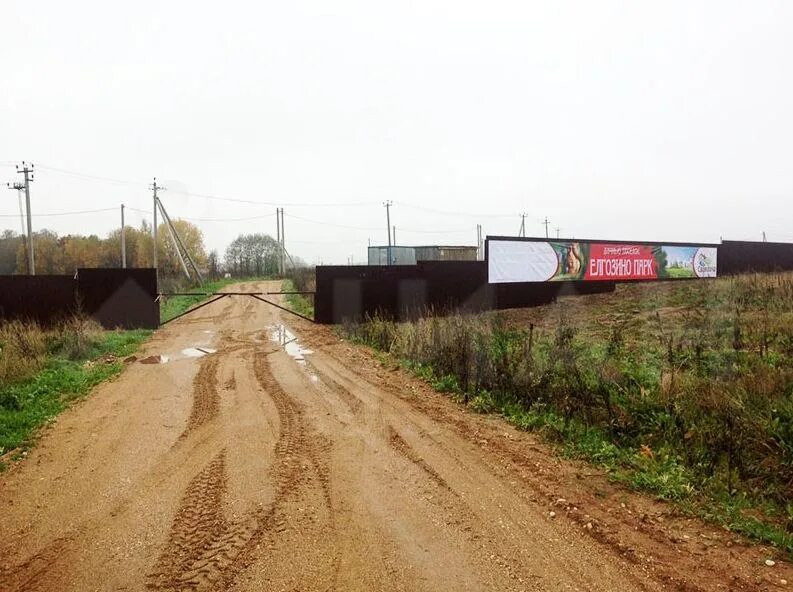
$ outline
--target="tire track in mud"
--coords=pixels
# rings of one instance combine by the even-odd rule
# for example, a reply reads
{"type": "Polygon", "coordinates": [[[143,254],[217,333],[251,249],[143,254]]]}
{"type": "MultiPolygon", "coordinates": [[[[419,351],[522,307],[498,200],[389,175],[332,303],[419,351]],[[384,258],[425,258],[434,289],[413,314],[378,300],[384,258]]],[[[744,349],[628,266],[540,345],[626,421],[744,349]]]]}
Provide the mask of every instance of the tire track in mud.
{"type": "Polygon", "coordinates": [[[209,590],[222,578],[224,568],[229,565],[247,539],[245,525],[228,523],[223,514],[223,506],[227,480],[224,449],[191,481],[183,495],[179,508],[173,521],[167,543],[148,579],[147,585],[150,589],[164,591],[209,590]]]}
{"type": "MultiPolygon", "coordinates": [[[[0,590],[28,592],[47,588],[44,584],[51,576],[51,568],[58,560],[62,558],[65,547],[72,539],[73,535],[56,538],[53,542],[27,559],[24,563],[15,566],[7,565],[0,566],[0,590]]],[[[5,556],[0,552],[0,557],[5,556]]]]}
{"type": "MultiPolygon", "coordinates": [[[[272,400],[277,412],[280,425],[270,477],[274,484],[274,500],[266,507],[251,513],[239,523],[231,523],[224,518],[223,512],[226,483],[225,448],[188,485],[173,523],[166,546],[148,580],[148,588],[163,591],[222,590],[232,585],[238,574],[259,558],[259,550],[263,542],[272,543],[289,528],[306,529],[317,528],[315,517],[287,511],[284,506],[300,499],[307,487],[316,486],[329,515],[330,528],[334,528],[328,467],[321,455],[331,445],[317,436],[308,434],[305,428],[302,409],[279,385],[272,373],[267,355],[274,352],[258,349],[252,358],[254,374],[260,387],[272,400]]],[[[206,361],[196,378],[196,385],[214,385],[215,397],[217,363],[206,361]]],[[[339,572],[340,558],[337,553],[332,559],[332,574],[339,572]]],[[[211,395],[213,388],[205,390],[211,395]]]]}
{"type": "MultiPolygon", "coordinates": [[[[260,387],[273,400],[279,419],[279,433],[274,452],[274,462],[271,473],[274,484],[274,497],[272,503],[254,514],[254,525],[241,548],[222,574],[222,588],[229,587],[240,573],[257,560],[260,547],[273,545],[277,537],[289,528],[289,517],[305,523],[305,530],[317,527],[313,517],[300,514],[288,516],[284,509],[285,505],[299,498],[312,479],[306,467],[311,467],[322,490],[322,497],[329,513],[331,526],[334,522],[329,482],[329,470],[326,463],[321,460],[320,451],[324,446],[318,446],[320,439],[314,435],[310,437],[305,428],[302,408],[285,392],[272,374],[268,356],[279,350],[256,348],[252,357],[254,374],[260,387]]],[[[339,570],[340,557],[337,551],[333,559],[334,580],[339,570]]]]}
{"type": "Polygon", "coordinates": [[[179,439],[187,437],[191,432],[217,417],[219,410],[219,398],[217,380],[217,374],[219,359],[219,355],[206,355],[201,361],[199,370],[193,381],[193,398],[191,412],[184,430],[179,439]]]}
{"type": "Polygon", "coordinates": [[[432,481],[452,494],[459,497],[459,494],[451,488],[444,478],[415,451],[399,434],[391,425],[387,425],[388,444],[398,453],[420,468],[432,481]]]}
{"type": "Polygon", "coordinates": [[[327,372],[321,372],[312,362],[307,362],[308,367],[312,369],[320,382],[326,386],[339,397],[348,408],[353,415],[358,415],[361,411],[364,404],[362,400],[356,396],[347,388],[335,379],[330,376],[327,372]]]}

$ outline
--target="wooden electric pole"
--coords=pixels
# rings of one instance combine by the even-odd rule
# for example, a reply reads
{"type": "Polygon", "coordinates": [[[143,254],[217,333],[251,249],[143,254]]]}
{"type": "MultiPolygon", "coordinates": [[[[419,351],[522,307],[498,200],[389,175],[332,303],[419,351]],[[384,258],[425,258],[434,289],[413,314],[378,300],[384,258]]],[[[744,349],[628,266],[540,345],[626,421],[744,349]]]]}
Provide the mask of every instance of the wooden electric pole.
{"type": "Polygon", "coordinates": [[[151,186],[153,193],[153,224],[152,228],[153,246],[153,266],[157,271],[158,267],[157,244],[158,220],[158,197],[157,192],[166,188],[157,185],[156,177],[155,177],[151,186]]]}
{"type": "Polygon", "coordinates": [[[391,223],[390,222],[390,208],[393,203],[391,200],[387,200],[384,204],[387,214],[387,229],[388,241],[387,260],[387,264],[390,265],[392,264],[392,254],[391,256],[392,248],[391,223]]]}
{"type": "Polygon", "coordinates": [[[34,165],[23,161],[21,167],[17,164],[16,169],[17,173],[23,174],[25,182],[21,185],[16,182],[12,188],[19,189],[24,189],[26,205],[27,229],[27,247],[28,273],[35,276],[35,266],[32,231],[32,224],[30,194],[30,184],[33,180],[33,173],[34,165]]]}
{"type": "Polygon", "coordinates": [[[126,257],[126,253],[125,230],[125,205],[121,203],[121,233],[120,237],[121,243],[121,250],[122,268],[127,268],[126,257]]]}

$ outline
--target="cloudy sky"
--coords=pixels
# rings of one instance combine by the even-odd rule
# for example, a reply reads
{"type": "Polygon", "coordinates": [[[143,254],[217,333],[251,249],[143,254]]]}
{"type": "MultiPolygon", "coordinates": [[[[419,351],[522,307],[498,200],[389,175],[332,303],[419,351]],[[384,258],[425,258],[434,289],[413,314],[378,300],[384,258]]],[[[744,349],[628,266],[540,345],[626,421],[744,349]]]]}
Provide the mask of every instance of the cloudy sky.
{"type": "MultiPolygon", "coordinates": [[[[720,238],[793,240],[793,1],[487,1],[354,2],[349,0],[269,2],[132,2],[3,0],[0,21],[0,180],[15,181],[13,162],[33,161],[39,170],[32,188],[34,228],[104,235],[118,224],[118,206],[128,205],[130,225],[150,216],[151,198],[147,186],[155,175],[168,189],[161,196],[172,217],[199,219],[209,247],[220,250],[240,232],[275,232],[275,207],[285,207],[287,248],[311,263],[363,262],[367,245],[387,242],[384,200],[393,200],[392,217],[399,244],[475,244],[477,223],[489,234],[516,234],[525,211],[528,235],[544,235],[547,216],[551,235],[602,238],[716,242],[720,238]],[[106,210],[58,217],[46,214],[106,210]]],[[[0,192],[0,228],[20,228],[15,191],[0,192]]]]}

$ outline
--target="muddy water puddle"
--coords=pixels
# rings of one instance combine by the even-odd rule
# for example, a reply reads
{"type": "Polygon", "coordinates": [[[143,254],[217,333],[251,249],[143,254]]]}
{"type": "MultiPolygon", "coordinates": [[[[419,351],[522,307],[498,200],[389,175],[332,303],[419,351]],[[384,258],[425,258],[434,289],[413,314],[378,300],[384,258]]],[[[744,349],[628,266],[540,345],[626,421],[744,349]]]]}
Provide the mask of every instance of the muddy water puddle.
{"type": "Polygon", "coordinates": [[[182,350],[181,352],[183,356],[190,357],[201,357],[218,351],[215,349],[203,347],[191,347],[182,350]]]}
{"type": "Polygon", "coordinates": [[[302,346],[299,342],[295,334],[290,331],[284,324],[278,324],[267,327],[267,330],[270,340],[279,344],[285,351],[289,355],[299,364],[304,365],[306,361],[305,356],[313,353],[313,351],[302,346]]]}

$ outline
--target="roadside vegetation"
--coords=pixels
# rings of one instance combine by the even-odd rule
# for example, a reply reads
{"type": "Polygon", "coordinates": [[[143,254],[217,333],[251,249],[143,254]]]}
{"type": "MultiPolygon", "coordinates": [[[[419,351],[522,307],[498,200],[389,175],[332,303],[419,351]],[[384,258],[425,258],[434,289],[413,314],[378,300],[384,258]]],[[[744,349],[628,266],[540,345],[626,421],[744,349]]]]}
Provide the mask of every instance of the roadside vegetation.
{"type": "MultiPolygon", "coordinates": [[[[300,267],[291,269],[287,273],[287,277],[282,283],[282,291],[298,291],[311,292],[316,290],[315,272],[314,268],[308,267],[300,267]]],[[[314,315],[314,301],[313,296],[309,295],[293,294],[288,294],[286,297],[288,308],[302,315],[313,319],[314,315]]]]}
{"type": "Polygon", "coordinates": [[[231,284],[245,280],[238,278],[224,278],[208,281],[198,286],[192,285],[184,285],[178,284],[173,286],[162,288],[174,292],[200,293],[199,295],[187,296],[163,296],[160,300],[160,321],[165,322],[179,315],[208,298],[205,293],[220,291],[225,287],[231,284]]]}
{"type": "Polygon", "coordinates": [[[347,337],[393,355],[403,366],[476,411],[500,413],[519,428],[539,432],[567,456],[588,461],[605,469],[613,479],[676,504],[684,511],[701,516],[732,530],[793,553],[793,274],[765,274],[720,279],[618,286],[614,294],[563,298],[551,306],[478,315],[420,319],[410,323],[397,323],[377,318],[342,328],[347,337]]]}
{"type": "Polygon", "coordinates": [[[125,331],[104,331],[94,321],[76,316],[55,327],[46,329],[33,322],[13,321],[0,325],[0,471],[4,468],[3,460],[23,454],[32,441],[38,428],[48,422],[75,400],[87,394],[93,386],[119,373],[123,367],[123,359],[132,353],[152,332],[143,330],[125,331]]]}

